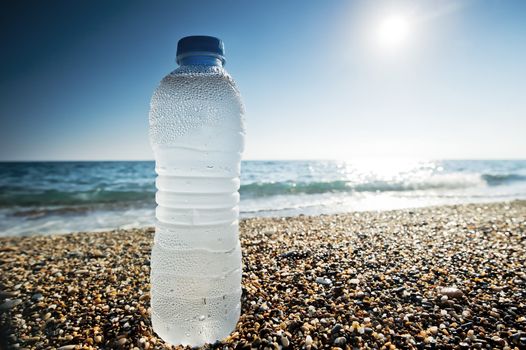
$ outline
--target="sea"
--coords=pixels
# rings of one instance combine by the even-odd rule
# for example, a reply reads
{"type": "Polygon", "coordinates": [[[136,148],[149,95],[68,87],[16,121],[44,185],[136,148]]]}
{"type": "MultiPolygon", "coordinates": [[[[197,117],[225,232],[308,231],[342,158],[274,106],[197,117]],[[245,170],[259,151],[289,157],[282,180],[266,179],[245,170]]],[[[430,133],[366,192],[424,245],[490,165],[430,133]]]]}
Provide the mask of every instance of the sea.
{"type": "MultiPolygon", "coordinates": [[[[449,204],[503,201],[526,198],[526,160],[446,160],[370,159],[339,161],[317,160],[285,161],[246,161],[242,162],[240,213],[241,217],[314,215],[361,211],[375,211],[449,204]]],[[[154,222],[155,198],[155,165],[153,161],[114,161],[108,162],[26,162],[0,163],[0,236],[18,236],[97,231],[114,229],[152,226],[154,222]]]]}

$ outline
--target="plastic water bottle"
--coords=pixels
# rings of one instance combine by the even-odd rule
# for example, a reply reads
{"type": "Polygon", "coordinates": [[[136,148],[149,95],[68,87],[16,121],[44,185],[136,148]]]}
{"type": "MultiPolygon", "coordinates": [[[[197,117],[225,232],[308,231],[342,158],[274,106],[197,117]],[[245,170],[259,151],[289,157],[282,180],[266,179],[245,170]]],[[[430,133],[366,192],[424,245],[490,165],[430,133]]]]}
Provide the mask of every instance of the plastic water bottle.
{"type": "Polygon", "coordinates": [[[240,159],[244,146],[245,131],[243,121],[244,110],[236,84],[223,67],[225,63],[223,43],[217,38],[205,36],[190,36],[179,40],[177,50],[177,62],[180,66],[162,80],[152,97],[149,117],[150,127],[150,138],[156,161],[157,187],[156,229],[151,258],[151,317],[154,331],[167,343],[198,346],[225,338],[234,330],[240,314],[241,280],[241,253],[238,235],[240,159]]]}

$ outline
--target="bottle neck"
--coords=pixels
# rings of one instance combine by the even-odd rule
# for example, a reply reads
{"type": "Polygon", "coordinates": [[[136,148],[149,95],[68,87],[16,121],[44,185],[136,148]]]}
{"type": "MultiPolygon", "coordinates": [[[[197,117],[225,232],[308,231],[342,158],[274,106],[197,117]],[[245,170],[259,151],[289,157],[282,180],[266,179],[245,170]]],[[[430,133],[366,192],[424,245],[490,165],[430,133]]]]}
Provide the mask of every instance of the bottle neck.
{"type": "Polygon", "coordinates": [[[219,58],[215,56],[207,55],[187,55],[189,56],[179,58],[178,61],[179,65],[183,66],[188,65],[197,65],[214,66],[218,66],[222,67],[223,65],[223,61],[219,58]]]}

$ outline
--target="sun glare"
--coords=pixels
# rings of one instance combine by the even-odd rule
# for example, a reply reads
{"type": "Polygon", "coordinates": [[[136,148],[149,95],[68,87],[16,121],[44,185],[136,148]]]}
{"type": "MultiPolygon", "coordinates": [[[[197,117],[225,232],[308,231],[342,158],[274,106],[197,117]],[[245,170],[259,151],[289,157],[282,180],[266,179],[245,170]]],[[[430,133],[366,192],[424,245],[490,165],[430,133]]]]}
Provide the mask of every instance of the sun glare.
{"type": "Polygon", "coordinates": [[[406,173],[414,174],[435,166],[433,162],[415,158],[380,158],[374,157],[372,158],[356,158],[344,161],[349,168],[354,170],[361,174],[371,175],[378,179],[391,180],[406,173]]]}
{"type": "Polygon", "coordinates": [[[400,16],[393,16],[385,18],[381,21],[378,30],[378,40],[380,45],[384,48],[391,49],[399,47],[405,43],[409,35],[410,27],[409,22],[406,17],[400,16]]]}

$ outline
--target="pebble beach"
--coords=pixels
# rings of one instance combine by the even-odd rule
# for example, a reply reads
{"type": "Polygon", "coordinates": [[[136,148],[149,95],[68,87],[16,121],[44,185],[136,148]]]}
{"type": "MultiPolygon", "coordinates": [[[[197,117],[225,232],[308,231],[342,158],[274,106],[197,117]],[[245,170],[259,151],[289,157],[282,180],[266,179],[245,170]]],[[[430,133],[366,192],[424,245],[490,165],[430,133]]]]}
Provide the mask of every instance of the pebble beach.
{"type": "MultiPolygon", "coordinates": [[[[205,348],[237,349],[526,349],[526,200],[487,204],[473,204],[378,212],[362,212],[332,215],[243,219],[240,224],[240,236],[243,252],[242,313],[236,329],[229,337],[205,348]]],[[[57,235],[0,238],[0,349],[173,349],[154,334],[149,317],[149,258],[154,232],[151,228],[57,235]]]]}

